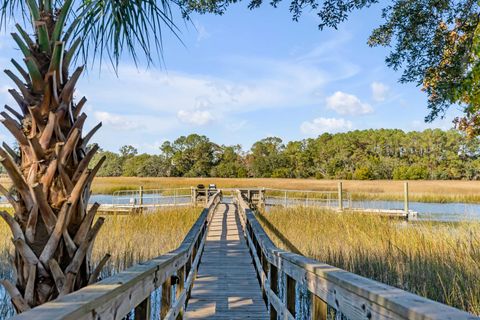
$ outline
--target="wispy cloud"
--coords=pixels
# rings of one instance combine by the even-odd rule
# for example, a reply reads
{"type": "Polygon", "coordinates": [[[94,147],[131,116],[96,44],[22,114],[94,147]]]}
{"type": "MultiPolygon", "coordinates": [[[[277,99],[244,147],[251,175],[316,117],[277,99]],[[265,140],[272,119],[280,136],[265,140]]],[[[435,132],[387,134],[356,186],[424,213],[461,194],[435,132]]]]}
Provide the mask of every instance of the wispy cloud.
{"type": "Polygon", "coordinates": [[[128,130],[138,129],[141,125],[140,123],[136,123],[127,116],[112,113],[103,111],[94,111],[94,117],[104,125],[117,129],[128,130]]]}
{"type": "Polygon", "coordinates": [[[330,133],[334,133],[339,132],[350,130],[353,126],[352,122],[341,118],[328,118],[321,117],[313,119],[312,121],[306,121],[301,124],[300,128],[301,132],[307,135],[312,136],[316,136],[326,132],[330,133]]]}
{"type": "Polygon", "coordinates": [[[204,25],[197,21],[194,23],[197,34],[197,42],[200,42],[207,39],[211,37],[211,34],[209,33],[204,25]]]}
{"type": "Polygon", "coordinates": [[[384,102],[387,97],[389,93],[390,89],[388,86],[383,83],[379,82],[374,82],[371,84],[372,96],[374,101],[379,102],[384,102]]]}
{"type": "Polygon", "coordinates": [[[208,124],[214,120],[214,117],[210,111],[206,110],[194,110],[190,111],[184,110],[179,110],[177,114],[178,119],[183,123],[195,125],[200,126],[208,124]]]}
{"type": "Polygon", "coordinates": [[[139,71],[133,66],[121,66],[117,77],[112,72],[106,71],[99,77],[91,74],[83,79],[79,87],[94,105],[101,106],[104,111],[114,110],[118,114],[129,112],[133,109],[140,110],[144,113],[152,113],[175,116],[184,123],[204,123],[213,120],[204,110],[208,105],[208,113],[215,114],[215,119],[219,119],[232,115],[256,110],[280,108],[295,108],[322,103],[321,93],[327,84],[352,73],[352,68],[348,67],[343,71],[332,73],[312,64],[295,60],[262,59],[256,58],[237,57],[220,61],[223,66],[220,70],[236,70],[235,74],[202,74],[171,71],[167,73],[156,70],[139,71]],[[193,115],[200,121],[186,119],[188,114],[193,115]]]}

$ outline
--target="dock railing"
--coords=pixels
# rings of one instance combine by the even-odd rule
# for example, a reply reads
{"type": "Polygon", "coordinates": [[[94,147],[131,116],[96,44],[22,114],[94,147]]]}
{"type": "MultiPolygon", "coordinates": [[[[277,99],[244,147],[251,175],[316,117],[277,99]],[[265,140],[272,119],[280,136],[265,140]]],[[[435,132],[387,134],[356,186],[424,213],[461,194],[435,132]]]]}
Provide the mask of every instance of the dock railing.
{"type": "Polygon", "coordinates": [[[270,313],[270,319],[347,319],[351,320],[364,319],[422,319],[451,320],[480,319],[468,313],[390,286],[346,271],[312,259],[277,248],[265,232],[242,195],[238,192],[234,201],[238,204],[240,219],[254,262],[261,288],[270,313]]]}
{"type": "Polygon", "coordinates": [[[313,207],[335,209],[347,209],[351,207],[351,194],[340,189],[336,191],[302,190],[284,189],[264,188],[265,192],[265,205],[270,206],[297,207],[298,206],[313,207]]]}
{"type": "Polygon", "coordinates": [[[159,207],[169,205],[188,205],[192,204],[192,188],[176,188],[154,189],[144,189],[141,187],[137,190],[123,190],[115,191],[112,197],[113,207],[159,207]]]}
{"type": "Polygon", "coordinates": [[[176,319],[182,315],[192,287],[206,240],[207,229],[214,211],[221,199],[221,192],[217,192],[209,201],[199,217],[186,236],[181,244],[176,250],[143,263],[138,264],[124,271],[91,285],[30,310],[12,318],[16,320],[40,320],[69,319],[75,320],[88,319],[121,319],[128,315],[134,315],[134,320],[143,320],[155,318],[151,313],[152,304],[159,302],[151,300],[160,296],[160,319],[176,319]],[[161,290],[161,296],[155,293],[161,290]]]}

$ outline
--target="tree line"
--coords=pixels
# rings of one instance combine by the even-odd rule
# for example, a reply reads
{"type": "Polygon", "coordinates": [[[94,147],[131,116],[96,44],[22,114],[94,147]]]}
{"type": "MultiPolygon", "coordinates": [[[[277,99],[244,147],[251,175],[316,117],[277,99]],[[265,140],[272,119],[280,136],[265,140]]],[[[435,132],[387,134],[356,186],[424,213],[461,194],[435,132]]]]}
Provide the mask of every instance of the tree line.
{"type": "Polygon", "coordinates": [[[356,179],[360,180],[375,179],[480,179],[480,140],[468,138],[464,133],[454,130],[427,129],[421,132],[416,131],[406,132],[396,129],[368,129],[334,134],[326,133],[314,138],[285,142],[279,137],[268,137],[255,142],[247,152],[239,145],[218,145],[204,135],[192,134],[162,144],[159,155],[139,154],[134,146],[123,146],[118,153],[100,150],[96,157],[106,157],[106,161],[98,173],[99,176],[183,177],[215,177],[238,178],[252,177],[265,178],[356,179]]]}

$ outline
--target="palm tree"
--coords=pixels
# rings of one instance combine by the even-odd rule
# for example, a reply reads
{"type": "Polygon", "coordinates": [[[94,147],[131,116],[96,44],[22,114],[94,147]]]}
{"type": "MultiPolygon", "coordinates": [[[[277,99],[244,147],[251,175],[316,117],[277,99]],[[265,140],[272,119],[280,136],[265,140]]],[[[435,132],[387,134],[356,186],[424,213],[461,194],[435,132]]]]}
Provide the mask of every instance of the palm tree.
{"type": "Polygon", "coordinates": [[[90,186],[105,157],[90,167],[90,162],[98,149],[97,145],[87,147],[91,138],[100,127],[101,123],[85,134],[83,128],[87,115],[81,111],[86,102],[85,96],[75,103],[74,94],[75,86],[85,68],[80,66],[70,73],[70,66],[77,61],[78,51],[87,62],[89,52],[101,61],[106,55],[116,68],[120,56],[125,50],[137,61],[136,50],[145,55],[147,63],[152,61],[152,52],[162,53],[161,31],[166,27],[176,35],[168,0],[0,0],[0,23],[5,27],[7,19],[26,20],[27,27],[16,23],[12,37],[23,55],[23,63],[11,59],[16,71],[4,70],[18,88],[9,91],[18,105],[18,109],[8,106],[1,112],[3,125],[10,131],[18,144],[18,151],[4,143],[0,149],[0,159],[14,185],[10,190],[0,185],[0,191],[12,205],[15,214],[0,211],[0,215],[11,228],[15,250],[14,256],[15,284],[3,279],[3,283],[18,313],[76,290],[96,281],[102,267],[108,259],[108,255],[93,269],[90,255],[95,238],[103,223],[103,218],[94,219],[98,205],[89,206],[90,186]]]}

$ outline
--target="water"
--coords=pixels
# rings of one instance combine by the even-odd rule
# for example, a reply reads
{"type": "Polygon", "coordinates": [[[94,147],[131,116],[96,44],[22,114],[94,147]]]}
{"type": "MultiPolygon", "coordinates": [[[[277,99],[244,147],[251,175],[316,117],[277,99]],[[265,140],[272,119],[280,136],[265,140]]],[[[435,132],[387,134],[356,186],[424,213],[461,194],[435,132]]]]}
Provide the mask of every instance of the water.
{"type": "MultiPolygon", "coordinates": [[[[418,219],[423,220],[428,220],[452,222],[465,221],[480,221],[480,204],[460,203],[437,203],[409,202],[409,209],[418,212],[418,219]]],[[[360,208],[367,209],[403,209],[403,201],[377,200],[357,200],[349,202],[345,200],[344,207],[360,208]]],[[[172,196],[165,196],[148,194],[144,197],[143,204],[160,204],[189,203],[191,200],[190,195],[180,195],[175,198],[172,196]]],[[[133,197],[115,197],[111,194],[93,194],[90,198],[91,203],[97,202],[101,204],[114,204],[125,205],[132,204],[132,201],[139,201],[133,197]]],[[[327,203],[326,201],[320,201],[316,204],[314,199],[309,199],[307,205],[310,206],[327,206],[333,208],[337,206],[337,201],[333,199],[327,203]]],[[[267,205],[284,205],[284,200],[279,198],[267,198],[267,205]]],[[[288,199],[288,205],[306,205],[305,200],[288,199]]],[[[231,202],[232,196],[225,196],[223,201],[231,202]]],[[[0,197],[0,201],[4,200],[0,197]]]]}
{"type": "MultiPolygon", "coordinates": [[[[418,212],[418,220],[427,220],[451,222],[468,221],[480,221],[480,204],[460,203],[435,203],[413,202],[409,202],[409,209],[418,212]]],[[[403,209],[404,203],[401,201],[393,201],[378,200],[374,201],[352,201],[352,208],[385,209],[403,209]]]]}
{"type": "MultiPolygon", "coordinates": [[[[409,210],[418,212],[418,220],[438,221],[449,222],[472,221],[480,221],[480,204],[460,203],[437,203],[409,202],[409,210]]],[[[403,210],[404,206],[403,201],[377,200],[356,200],[354,201],[344,201],[344,208],[367,209],[384,209],[393,210],[391,209],[403,210]]],[[[328,201],[311,199],[307,200],[303,199],[288,199],[287,197],[286,202],[288,206],[301,205],[337,208],[338,204],[336,199],[328,201]]],[[[266,205],[285,205],[285,199],[279,198],[266,198],[266,205]]]]}

